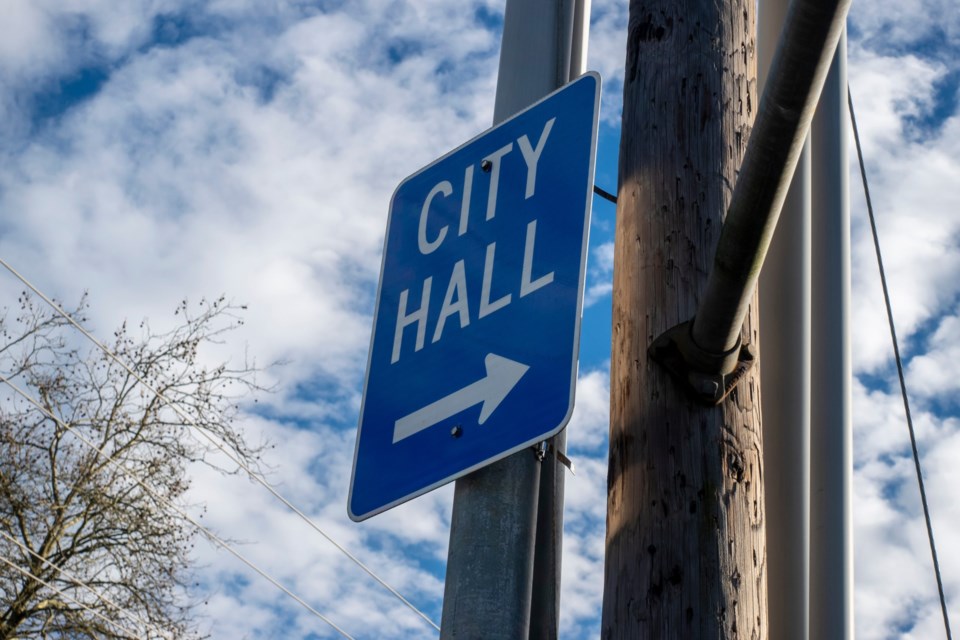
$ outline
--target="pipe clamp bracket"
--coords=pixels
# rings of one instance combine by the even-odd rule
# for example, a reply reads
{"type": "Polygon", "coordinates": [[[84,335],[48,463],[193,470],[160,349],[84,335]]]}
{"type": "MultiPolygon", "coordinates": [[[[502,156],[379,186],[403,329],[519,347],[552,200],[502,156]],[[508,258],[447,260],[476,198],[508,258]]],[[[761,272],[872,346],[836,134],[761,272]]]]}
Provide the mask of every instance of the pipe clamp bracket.
{"type": "Polygon", "coordinates": [[[753,366],[757,360],[749,344],[738,342],[734,348],[724,353],[711,353],[698,346],[694,341],[691,334],[693,323],[692,319],[668,330],[653,341],[648,350],[648,355],[667,370],[698,403],[708,406],[718,406],[753,366]]]}

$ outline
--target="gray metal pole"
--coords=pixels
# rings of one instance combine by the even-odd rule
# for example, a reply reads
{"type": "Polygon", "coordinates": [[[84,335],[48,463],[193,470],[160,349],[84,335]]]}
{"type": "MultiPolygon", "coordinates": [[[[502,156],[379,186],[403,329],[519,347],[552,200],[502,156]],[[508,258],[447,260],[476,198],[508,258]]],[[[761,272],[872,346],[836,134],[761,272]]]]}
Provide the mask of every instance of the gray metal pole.
{"type": "Polygon", "coordinates": [[[560,590],[561,575],[564,485],[565,469],[554,452],[558,450],[565,451],[566,439],[566,429],[549,440],[550,449],[541,463],[541,470],[532,584],[531,603],[531,619],[528,636],[530,640],[553,640],[559,636],[560,590]]]}
{"type": "MultiPolygon", "coordinates": [[[[809,463],[810,403],[811,251],[810,148],[808,136],[792,179],[759,281],[759,303],[762,365],[761,369],[764,488],[766,513],[769,636],[782,640],[809,640],[809,463]]],[[[788,8],[788,0],[765,0],[759,4],[758,47],[758,81],[762,92],[788,8]]]]}
{"type": "MultiPolygon", "coordinates": [[[[561,568],[565,468],[554,453],[566,451],[566,430],[550,440],[548,456],[541,462],[541,474],[537,521],[529,640],[555,640],[559,635],[561,568]]],[[[567,82],[585,73],[589,36],[590,0],[574,0],[568,76],[567,82]]],[[[566,16],[566,11],[562,8],[561,15],[566,16]]]]}
{"type": "MultiPolygon", "coordinates": [[[[443,607],[441,639],[480,639],[484,638],[527,639],[531,629],[531,602],[541,467],[533,450],[520,452],[456,481],[443,607]]],[[[570,75],[570,52],[574,28],[575,0],[507,0],[493,122],[499,123],[565,83],[570,75]]],[[[562,482],[562,473],[554,473],[545,480],[556,500],[556,481],[562,482]]],[[[557,554],[555,564],[555,581],[559,580],[559,558],[557,554]]],[[[555,606],[547,602],[538,609],[547,612],[555,606]]],[[[562,509],[562,487],[560,483],[558,509],[562,509]]],[[[552,546],[559,543],[558,537],[546,544],[552,546]]]]}
{"type": "Polygon", "coordinates": [[[587,68],[590,23],[591,15],[592,0],[575,0],[570,57],[570,67],[567,81],[571,81],[586,72],[587,68]]]}
{"type": "Polygon", "coordinates": [[[846,63],[846,37],[839,43],[813,124],[813,305],[812,362],[811,499],[810,634],[818,640],[849,640],[853,639],[853,570],[851,504],[852,456],[851,398],[851,360],[849,339],[850,235],[847,162],[848,154],[848,121],[846,63]]]}

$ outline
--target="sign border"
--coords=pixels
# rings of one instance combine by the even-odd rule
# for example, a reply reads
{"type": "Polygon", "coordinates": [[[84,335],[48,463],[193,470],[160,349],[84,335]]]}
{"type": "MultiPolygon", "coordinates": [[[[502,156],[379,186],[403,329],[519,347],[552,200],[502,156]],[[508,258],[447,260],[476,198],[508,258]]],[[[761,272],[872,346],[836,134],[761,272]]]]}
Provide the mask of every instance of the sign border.
{"type": "Polygon", "coordinates": [[[548,94],[502,122],[482,132],[403,179],[394,190],[390,202],[375,303],[360,411],[358,415],[356,438],[347,503],[348,517],[355,522],[360,522],[427,493],[448,483],[556,435],[568,424],[574,412],[576,385],[579,368],[580,336],[590,227],[598,136],[601,87],[602,83],[599,73],[595,71],[588,71],[548,94]],[[588,186],[584,208],[584,227],[580,257],[580,267],[573,341],[573,362],[567,412],[558,425],[550,431],[517,445],[481,462],[446,477],[425,487],[370,511],[359,514],[354,513],[352,508],[358,456],[372,360],[375,332],[380,311],[388,242],[393,218],[395,200],[402,187],[408,182],[439,164],[462,149],[487,136],[577,83],[585,81],[590,77],[595,83],[591,143],[588,165],[588,186]]]}

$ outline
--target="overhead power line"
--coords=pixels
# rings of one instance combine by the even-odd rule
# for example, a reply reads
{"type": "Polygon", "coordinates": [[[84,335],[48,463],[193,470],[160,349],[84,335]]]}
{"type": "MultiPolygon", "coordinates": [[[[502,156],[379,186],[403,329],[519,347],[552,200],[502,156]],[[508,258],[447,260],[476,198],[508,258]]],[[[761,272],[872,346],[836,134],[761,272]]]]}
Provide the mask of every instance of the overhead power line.
{"type": "Polygon", "coordinates": [[[848,102],[869,220],[871,228],[881,281],[884,299],[906,419],[929,543],[947,640],[953,640],[945,599],[944,590],[932,526],[911,412],[891,304],[869,187],[851,92],[848,85],[848,102]]]}
{"type": "Polygon", "coordinates": [[[247,558],[220,537],[198,522],[184,510],[163,496],[157,493],[140,479],[69,424],[64,422],[43,406],[2,373],[0,373],[0,381],[6,384],[16,393],[32,404],[46,416],[62,428],[69,431],[83,443],[94,451],[109,464],[132,480],[155,500],[175,512],[199,530],[210,540],[230,553],[307,610],[349,640],[354,640],[354,638],[292,591],[247,558]]]}
{"type": "Polygon", "coordinates": [[[106,604],[132,622],[137,623],[146,628],[152,628],[161,635],[176,640],[174,635],[169,631],[147,620],[115,602],[98,591],[93,587],[62,567],[57,565],[28,547],[22,542],[0,530],[0,535],[18,546],[22,551],[39,560],[47,566],[53,569],[72,583],[86,589],[98,600],[106,604]]]}
{"type": "Polygon", "coordinates": [[[110,625],[130,639],[134,640],[139,637],[136,633],[131,634],[127,629],[114,620],[112,620],[61,590],[55,587],[46,581],[17,565],[6,558],[0,557],[0,561],[13,568],[25,577],[37,581],[77,606],[110,625]]]}
{"type": "Polygon", "coordinates": [[[149,384],[144,378],[62,309],[63,308],[41,291],[16,269],[1,257],[0,264],[82,334],[108,357],[115,362],[172,410],[187,424],[195,428],[197,432],[243,470],[304,522],[318,533],[413,612],[439,632],[440,627],[431,619],[375,573],[365,564],[322,529],[316,522],[277,491],[267,480],[198,425],[195,420],[176,404],[169,399],[153,385],[149,384]]]}

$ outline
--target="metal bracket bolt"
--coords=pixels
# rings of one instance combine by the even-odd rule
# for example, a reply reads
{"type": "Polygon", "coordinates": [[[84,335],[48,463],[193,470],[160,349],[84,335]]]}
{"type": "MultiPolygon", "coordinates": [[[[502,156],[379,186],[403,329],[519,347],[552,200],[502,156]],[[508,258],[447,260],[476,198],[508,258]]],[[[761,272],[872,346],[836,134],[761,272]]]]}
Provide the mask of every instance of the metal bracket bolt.
{"type": "Polygon", "coordinates": [[[562,452],[550,445],[548,441],[542,441],[532,447],[536,456],[538,461],[542,463],[546,458],[549,452],[553,451],[558,461],[568,469],[572,475],[576,476],[575,467],[573,461],[562,452]]]}
{"type": "Polygon", "coordinates": [[[650,357],[661,365],[700,403],[707,406],[718,406],[757,361],[749,343],[739,343],[732,349],[723,353],[712,353],[703,349],[693,341],[691,333],[693,323],[692,319],[668,330],[653,341],[648,350],[650,357]]]}

